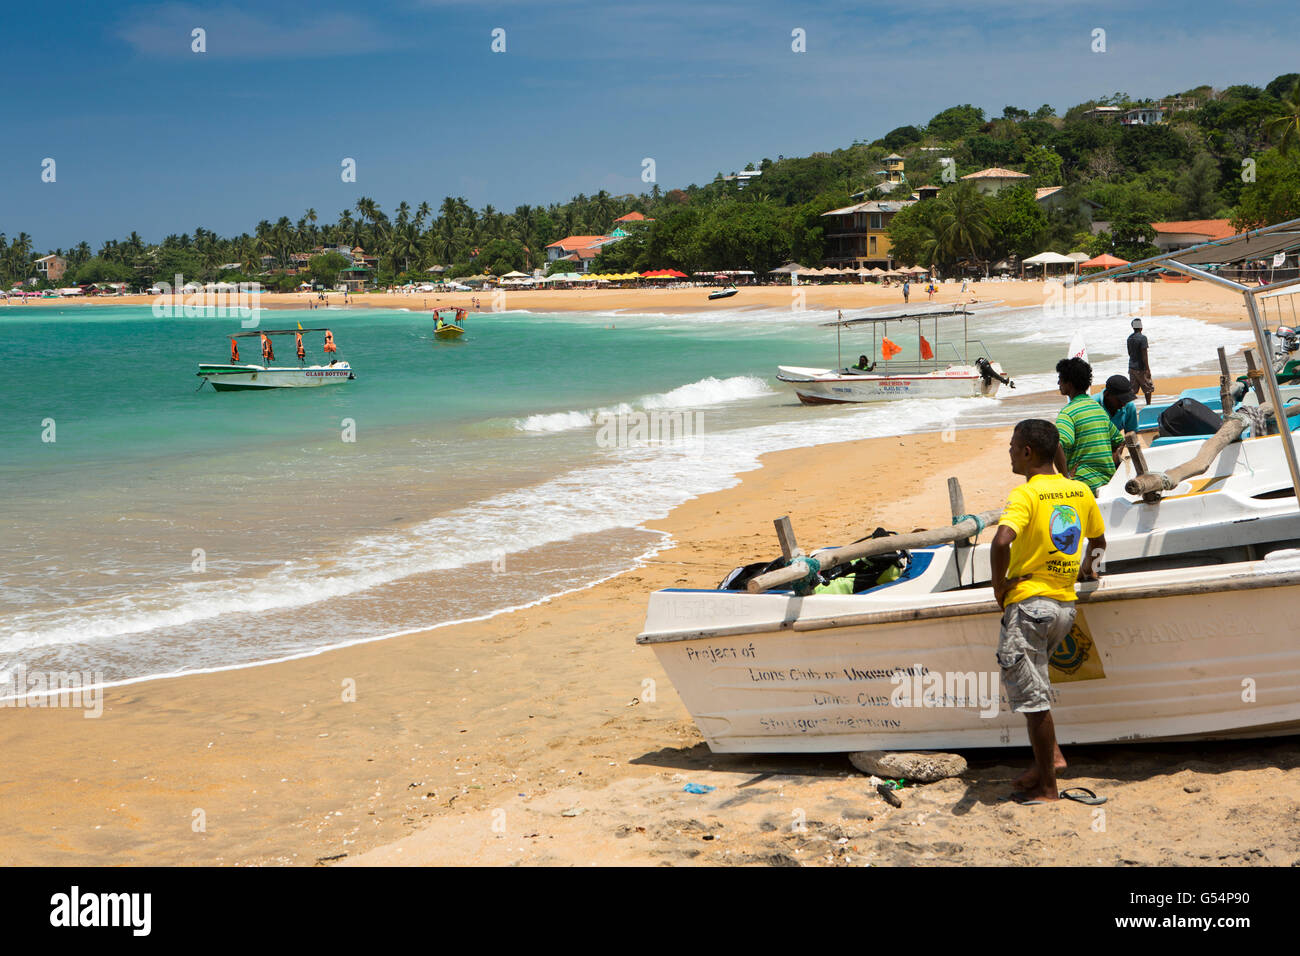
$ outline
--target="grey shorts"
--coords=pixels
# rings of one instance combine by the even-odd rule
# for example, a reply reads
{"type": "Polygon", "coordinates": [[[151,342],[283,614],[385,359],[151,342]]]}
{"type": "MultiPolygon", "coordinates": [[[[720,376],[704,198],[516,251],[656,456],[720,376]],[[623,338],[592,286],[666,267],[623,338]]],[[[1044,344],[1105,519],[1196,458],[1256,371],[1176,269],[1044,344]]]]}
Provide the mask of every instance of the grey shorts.
{"type": "Polygon", "coordinates": [[[1073,627],[1076,615],[1076,604],[1039,596],[1008,605],[1003,612],[997,655],[1002,678],[1011,708],[1014,712],[1029,713],[1050,710],[1050,696],[1049,659],[1073,627]]]}

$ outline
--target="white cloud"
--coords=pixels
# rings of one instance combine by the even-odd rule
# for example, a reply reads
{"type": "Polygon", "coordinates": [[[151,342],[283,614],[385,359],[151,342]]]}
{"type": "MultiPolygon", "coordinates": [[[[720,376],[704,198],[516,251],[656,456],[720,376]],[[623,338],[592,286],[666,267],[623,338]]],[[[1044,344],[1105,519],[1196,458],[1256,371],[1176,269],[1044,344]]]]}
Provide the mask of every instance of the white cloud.
{"type": "Polygon", "coordinates": [[[115,28],[115,34],[143,55],[170,59],[199,55],[192,51],[192,31],[198,27],[206,32],[206,56],[248,59],[287,59],[367,53],[400,45],[395,39],[354,14],[318,12],[309,7],[296,8],[292,13],[269,16],[245,11],[228,4],[201,9],[191,4],[175,3],[136,9],[115,28]]]}

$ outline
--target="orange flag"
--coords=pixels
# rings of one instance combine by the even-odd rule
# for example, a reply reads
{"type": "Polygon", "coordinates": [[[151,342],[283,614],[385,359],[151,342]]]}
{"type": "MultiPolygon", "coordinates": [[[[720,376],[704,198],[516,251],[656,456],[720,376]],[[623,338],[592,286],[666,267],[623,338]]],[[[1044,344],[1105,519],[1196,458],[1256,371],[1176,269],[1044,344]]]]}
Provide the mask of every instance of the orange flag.
{"type": "Polygon", "coordinates": [[[882,353],[885,360],[888,360],[901,352],[902,348],[885,336],[882,342],[882,353]]]}
{"type": "Polygon", "coordinates": [[[922,360],[928,360],[933,359],[934,355],[932,348],[930,344],[923,335],[920,338],[920,352],[922,360]]]}

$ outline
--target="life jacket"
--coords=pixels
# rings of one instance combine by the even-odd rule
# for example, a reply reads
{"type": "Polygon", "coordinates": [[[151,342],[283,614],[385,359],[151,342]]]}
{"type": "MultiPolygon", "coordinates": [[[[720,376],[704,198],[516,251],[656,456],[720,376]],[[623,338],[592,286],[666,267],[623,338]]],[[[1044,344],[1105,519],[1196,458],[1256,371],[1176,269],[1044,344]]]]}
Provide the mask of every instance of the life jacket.
{"type": "Polygon", "coordinates": [[[296,339],[296,346],[297,356],[301,362],[305,358],[305,352],[302,334],[300,331],[295,333],[296,339]]]}
{"type": "Polygon", "coordinates": [[[231,360],[232,364],[239,362],[240,360],[236,339],[232,337],[231,342],[231,360]]]}
{"type": "Polygon", "coordinates": [[[326,353],[335,353],[337,350],[332,333],[329,329],[325,331],[323,350],[326,353]]]}
{"type": "Polygon", "coordinates": [[[275,359],[271,341],[268,336],[261,333],[262,349],[262,355],[265,361],[274,361],[275,359]]]}

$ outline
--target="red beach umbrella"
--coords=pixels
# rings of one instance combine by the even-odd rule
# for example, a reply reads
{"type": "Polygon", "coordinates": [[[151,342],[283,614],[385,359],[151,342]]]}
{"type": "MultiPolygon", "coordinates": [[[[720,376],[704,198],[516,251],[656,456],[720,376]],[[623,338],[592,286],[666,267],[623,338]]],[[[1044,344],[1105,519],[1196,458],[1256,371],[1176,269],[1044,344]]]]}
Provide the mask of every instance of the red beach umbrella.
{"type": "Polygon", "coordinates": [[[1100,267],[1101,268],[1112,268],[1124,265],[1129,264],[1129,261],[1109,254],[1102,254],[1080,263],[1080,268],[1100,267]]]}

